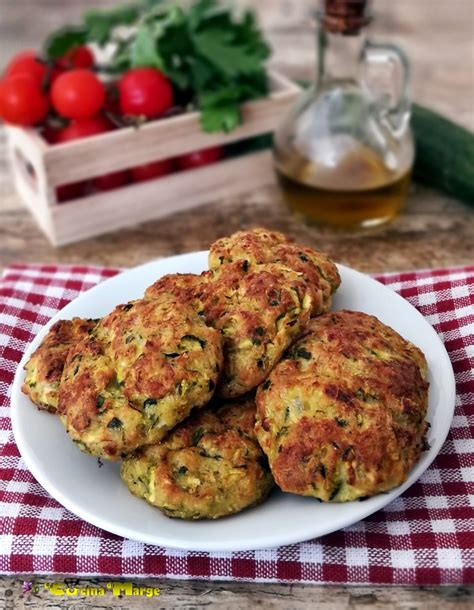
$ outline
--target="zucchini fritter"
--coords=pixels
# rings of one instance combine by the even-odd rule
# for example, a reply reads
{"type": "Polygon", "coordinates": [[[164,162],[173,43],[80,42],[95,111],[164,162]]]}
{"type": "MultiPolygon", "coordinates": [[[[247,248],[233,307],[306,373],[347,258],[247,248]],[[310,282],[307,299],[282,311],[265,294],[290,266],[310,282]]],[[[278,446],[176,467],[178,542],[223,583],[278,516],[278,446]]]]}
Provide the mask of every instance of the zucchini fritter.
{"type": "Polygon", "coordinates": [[[211,268],[217,268],[221,265],[240,260],[246,260],[252,263],[277,263],[288,267],[301,274],[308,284],[312,299],[312,317],[330,310],[332,295],[340,285],[340,278],[336,265],[324,254],[318,251],[292,243],[289,238],[281,233],[269,231],[261,228],[256,229],[238,232],[230,236],[220,239],[211,245],[209,256],[209,264],[211,268]]]}
{"type": "Polygon", "coordinates": [[[251,265],[246,261],[239,261],[235,263],[225,264],[214,270],[207,272],[207,280],[199,295],[199,307],[208,324],[222,332],[224,353],[224,370],[217,393],[224,398],[232,398],[245,394],[260,384],[267,376],[289,346],[302,332],[309,321],[312,303],[308,287],[301,274],[279,264],[251,265]]]}
{"type": "Polygon", "coordinates": [[[425,446],[425,439],[428,390],[426,361],[421,351],[375,317],[359,312],[341,311],[326,314],[312,320],[306,335],[293,345],[257,392],[257,437],[268,458],[276,483],[285,491],[318,498],[324,501],[349,501],[389,490],[403,483],[425,446]]]}
{"type": "Polygon", "coordinates": [[[220,332],[206,326],[189,304],[183,303],[168,294],[154,300],[138,300],[119,306],[101,321],[88,338],[73,347],[69,353],[60,387],[59,411],[71,437],[84,450],[93,455],[109,459],[117,459],[143,445],[161,440],[169,430],[189,415],[192,408],[203,406],[213,395],[222,365],[222,349],[220,332]]]}
{"type": "Polygon", "coordinates": [[[273,485],[273,480],[265,457],[257,443],[254,430],[255,416],[255,403],[252,398],[241,402],[228,403],[219,407],[211,405],[193,415],[178,426],[160,443],[142,448],[123,462],[121,469],[122,478],[132,493],[157,507],[167,516],[185,519],[213,519],[241,511],[264,500],[273,485]]]}
{"type": "Polygon", "coordinates": [[[224,264],[200,275],[180,274],[165,276],[146,290],[145,297],[151,299],[167,294],[191,304],[199,316],[209,325],[223,333],[224,369],[216,393],[225,398],[233,398],[244,395],[257,386],[264,380],[286,349],[304,329],[309,321],[311,308],[311,294],[302,275],[281,264],[250,264],[244,259],[234,263],[224,264]]]}
{"type": "Polygon", "coordinates": [[[87,320],[79,318],[75,318],[71,320],[59,320],[51,328],[39,346],[31,356],[24,368],[26,372],[22,390],[32,401],[37,407],[55,413],[58,406],[58,396],[61,377],[68,353],[71,347],[87,336],[90,331],[96,326],[98,320],[87,320]]]}

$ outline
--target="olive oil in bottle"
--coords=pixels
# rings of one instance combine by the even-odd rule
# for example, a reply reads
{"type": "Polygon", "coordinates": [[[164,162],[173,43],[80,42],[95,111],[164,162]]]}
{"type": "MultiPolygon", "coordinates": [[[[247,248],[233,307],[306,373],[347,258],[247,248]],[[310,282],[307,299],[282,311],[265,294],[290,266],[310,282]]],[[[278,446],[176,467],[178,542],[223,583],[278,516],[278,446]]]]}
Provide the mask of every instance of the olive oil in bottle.
{"type": "Polygon", "coordinates": [[[368,228],[388,222],[399,214],[403,207],[410,182],[410,162],[396,171],[388,169],[379,156],[368,147],[361,144],[350,148],[346,152],[335,166],[329,166],[295,156],[285,165],[276,164],[276,169],[284,200],[292,211],[305,217],[307,220],[341,229],[368,228]]]}
{"type": "Polygon", "coordinates": [[[410,126],[409,67],[403,52],[395,46],[371,42],[366,38],[365,29],[371,20],[370,3],[366,0],[320,0],[318,16],[318,52],[317,77],[314,85],[303,94],[274,134],[274,164],[284,198],[290,208],[310,221],[344,229],[373,227],[391,220],[402,210],[408,189],[414,156],[414,148],[410,126]]]}

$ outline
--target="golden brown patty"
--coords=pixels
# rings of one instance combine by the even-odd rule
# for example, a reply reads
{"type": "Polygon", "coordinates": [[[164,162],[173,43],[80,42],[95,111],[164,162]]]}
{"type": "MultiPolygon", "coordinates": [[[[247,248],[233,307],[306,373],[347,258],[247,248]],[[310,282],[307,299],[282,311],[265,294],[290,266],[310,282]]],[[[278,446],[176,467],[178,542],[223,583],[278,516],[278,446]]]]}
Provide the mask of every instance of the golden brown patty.
{"type": "Polygon", "coordinates": [[[332,295],[340,285],[340,278],[335,264],[324,254],[315,250],[292,243],[287,236],[280,233],[258,228],[253,230],[241,231],[217,241],[211,245],[209,257],[210,268],[218,268],[220,265],[240,260],[246,260],[252,263],[278,263],[286,266],[302,274],[309,286],[313,303],[311,315],[315,316],[330,310],[332,295]]]}
{"type": "Polygon", "coordinates": [[[309,321],[312,303],[307,284],[300,274],[280,264],[250,265],[246,260],[222,265],[206,274],[207,282],[203,284],[198,301],[199,312],[210,325],[222,332],[224,349],[224,370],[217,393],[225,398],[237,397],[246,393],[261,383],[279,360],[286,349],[305,328],[309,321]]]}
{"type": "Polygon", "coordinates": [[[212,406],[202,409],[175,428],[161,443],[142,448],[123,462],[121,470],[122,478],[133,494],[144,499],[170,517],[189,519],[217,518],[235,513],[263,501],[274,484],[265,456],[256,442],[254,430],[255,416],[255,404],[252,398],[243,402],[228,403],[220,407],[212,406]]]}
{"type": "Polygon", "coordinates": [[[283,491],[315,497],[325,501],[348,501],[386,491],[401,484],[418,458],[424,446],[428,392],[426,361],[421,351],[374,317],[360,312],[341,311],[323,315],[311,321],[307,335],[294,344],[257,392],[257,437],[268,458],[276,482],[283,491]]]}
{"type": "Polygon", "coordinates": [[[222,333],[224,344],[224,368],[217,392],[224,398],[238,397],[247,393],[262,382],[290,344],[304,329],[309,320],[311,308],[311,294],[301,274],[281,264],[250,264],[244,259],[231,264],[224,264],[200,275],[180,274],[165,276],[146,290],[145,297],[151,299],[166,294],[191,304],[200,317],[209,325],[222,333]]]}
{"type": "Polygon", "coordinates": [[[45,409],[55,413],[58,405],[58,394],[61,377],[68,353],[71,347],[87,336],[90,331],[96,326],[98,320],[86,320],[78,318],[70,320],[60,320],[53,325],[39,346],[31,356],[24,368],[26,372],[24,382],[22,386],[22,391],[29,396],[33,403],[41,409],[45,409]]]}
{"type": "Polygon", "coordinates": [[[206,325],[189,305],[169,296],[163,295],[152,301],[140,300],[121,305],[103,319],[90,336],[71,349],[68,356],[60,388],[59,411],[71,437],[81,448],[95,456],[111,459],[117,459],[144,444],[156,442],[164,437],[168,430],[188,416],[192,408],[203,406],[212,397],[222,365],[221,334],[206,325]]]}

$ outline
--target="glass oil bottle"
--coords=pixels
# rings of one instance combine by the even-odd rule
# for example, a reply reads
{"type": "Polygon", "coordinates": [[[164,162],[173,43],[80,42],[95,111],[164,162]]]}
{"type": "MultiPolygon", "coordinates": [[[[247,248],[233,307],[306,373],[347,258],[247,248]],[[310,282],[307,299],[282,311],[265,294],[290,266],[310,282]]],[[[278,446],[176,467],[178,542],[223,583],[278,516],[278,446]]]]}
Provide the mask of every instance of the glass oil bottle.
{"type": "Polygon", "coordinates": [[[409,66],[404,54],[396,46],[370,42],[364,32],[371,19],[367,0],[322,0],[318,14],[318,66],[316,84],[304,94],[274,135],[274,163],[284,198],[290,208],[310,221],[343,229],[367,228],[383,224],[397,216],[402,209],[406,198],[414,156],[414,148],[410,127],[409,66]]]}

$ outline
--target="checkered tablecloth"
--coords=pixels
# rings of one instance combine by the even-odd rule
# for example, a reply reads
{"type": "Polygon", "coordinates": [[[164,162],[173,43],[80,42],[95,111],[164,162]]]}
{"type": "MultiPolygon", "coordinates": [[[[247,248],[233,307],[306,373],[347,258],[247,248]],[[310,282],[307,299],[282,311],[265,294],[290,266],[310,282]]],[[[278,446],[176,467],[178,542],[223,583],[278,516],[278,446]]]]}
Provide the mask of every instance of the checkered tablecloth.
{"type": "Polygon", "coordinates": [[[240,579],[249,581],[362,584],[465,584],[474,582],[474,380],[474,267],[469,267],[383,275],[376,278],[402,295],[420,310],[441,336],[450,355],[456,375],[457,397],[455,416],[448,438],[436,460],[417,483],[383,510],[348,528],[312,541],[269,550],[231,553],[204,553],[177,551],[126,540],[101,530],[77,518],[47,494],[28,471],[18,452],[11,430],[9,400],[15,369],[27,345],[50,317],[81,292],[115,273],[119,270],[89,267],[17,265],[7,268],[0,287],[0,574],[69,574],[81,576],[100,575],[130,577],[149,576],[222,580],[240,579]]]}

